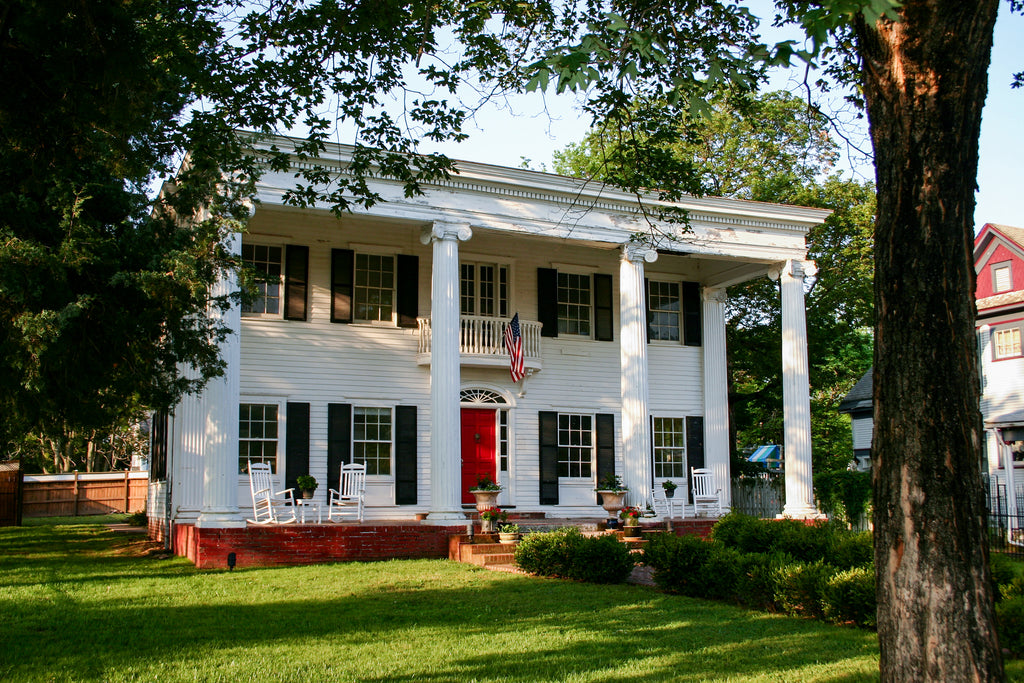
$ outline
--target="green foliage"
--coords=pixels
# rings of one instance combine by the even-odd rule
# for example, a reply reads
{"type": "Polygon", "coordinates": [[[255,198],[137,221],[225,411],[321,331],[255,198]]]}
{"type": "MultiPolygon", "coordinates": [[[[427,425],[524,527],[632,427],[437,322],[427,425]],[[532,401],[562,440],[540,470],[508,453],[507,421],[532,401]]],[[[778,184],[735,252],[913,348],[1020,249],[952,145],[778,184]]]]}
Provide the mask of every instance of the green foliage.
{"type": "Polygon", "coordinates": [[[849,524],[855,524],[865,513],[872,496],[871,473],[843,469],[834,471],[816,472],[814,476],[814,489],[819,508],[823,512],[835,516],[839,516],[849,524]]]}
{"type": "Polygon", "coordinates": [[[318,488],[318,483],[316,479],[309,475],[301,475],[296,478],[296,485],[300,490],[307,491],[314,491],[318,488]]]}
{"type": "Polygon", "coordinates": [[[711,537],[722,544],[745,553],[784,553],[798,561],[811,563],[825,561],[843,569],[866,565],[872,561],[873,553],[871,534],[865,532],[859,533],[851,532],[840,523],[830,522],[809,524],[795,520],[764,520],[738,513],[730,513],[717,522],[711,532],[711,537]]]}
{"type": "Polygon", "coordinates": [[[836,623],[852,623],[858,626],[873,628],[876,624],[877,605],[876,596],[875,576],[873,567],[865,566],[848,569],[833,575],[826,580],[822,593],[822,604],[825,618],[836,623]]]}
{"type": "Polygon", "coordinates": [[[812,563],[795,562],[776,567],[773,578],[775,603],[782,611],[795,616],[803,616],[821,619],[825,617],[823,597],[826,583],[836,572],[835,568],[820,560],[812,563]]]}
{"type": "Polygon", "coordinates": [[[700,537],[691,535],[679,536],[664,533],[652,535],[643,551],[643,563],[654,569],[654,580],[661,589],[694,597],[700,597],[705,593],[700,571],[707,563],[712,550],[711,544],[700,537]]]}
{"type": "Polygon", "coordinates": [[[623,583],[631,573],[634,563],[626,545],[610,534],[594,537],[584,537],[578,528],[571,527],[550,532],[528,534],[521,539],[516,548],[515,555],[516,564],[523,570],[536,575],[566,578],[593,583],[623,583]]]}
{"type": "Polygon", "coordinates": [[[614,474],[608,473],[597,485],[596,490],[600,491],[604,490],[616,492],[621,492],[628,491],[628,488],[624,486],[619,476],[614,474]]]}
{"type": "Polygon", "coordinates": [[[1016,596],[1002,600],[996,606],[996,624],[1000,645],[1011,652],[1018,656],[1024,656],[1024,596],[1016,596]]]}

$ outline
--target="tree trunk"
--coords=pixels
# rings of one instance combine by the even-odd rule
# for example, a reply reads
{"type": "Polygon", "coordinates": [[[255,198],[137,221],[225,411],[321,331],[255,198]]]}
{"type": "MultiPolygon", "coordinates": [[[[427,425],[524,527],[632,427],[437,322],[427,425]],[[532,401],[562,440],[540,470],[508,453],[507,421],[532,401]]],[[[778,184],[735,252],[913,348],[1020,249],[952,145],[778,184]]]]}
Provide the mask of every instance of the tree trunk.
{"type": "Polygon", "coordinates": [[[987,88],[987,73],[998,0],[907,0],[900,10],[902,21],[857,26],[858,48],[863,61],[863,83],[875,153],[878,196],[876,234],[873,482],[879,637],[882,681],[946,681],[1003,680],[1003,665],[995,633],[981,473],[982,433],[975,329],[973,227],[980,119],[987,88]]]}

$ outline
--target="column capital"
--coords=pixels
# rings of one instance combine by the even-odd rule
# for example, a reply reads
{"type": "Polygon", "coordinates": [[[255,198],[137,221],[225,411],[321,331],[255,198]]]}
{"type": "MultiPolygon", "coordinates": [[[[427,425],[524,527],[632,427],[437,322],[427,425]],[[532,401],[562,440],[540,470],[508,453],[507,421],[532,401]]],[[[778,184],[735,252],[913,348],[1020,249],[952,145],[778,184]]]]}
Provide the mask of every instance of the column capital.
{"type": "Polygon", "coordinates": [[[652,263],[656,261],[658,257],[657,250],[646,244],[630,242],[622,245],[622,259],[631,263],[636,263],[640,261],[648,263],[652,263]]]}
{"type": "Polygon", "coordinates": [[[704,287],[702,290],[704,301],[711,303],[724,304],[728,302],[728,298],[727,289],[723,287],[704,287]]]}
{"type": "Polygon", "coordinates": [[[468,224],[460,223],[451,223],[438,221],[427,227],[422,230],[420,238],[421,243],[425,245],[437,240],[449,240],[468,241],[472,236],[472,230],[468,224]]]}
{"type": "Polygon", "coordinates": [[[785,276],[795,279],[802,279],[813,277],[817,274],[818,270],[816,263],[812,260],[802,260],[792,259],[772,266],[768,271],[768,277],[776,281],[785,276]]]}

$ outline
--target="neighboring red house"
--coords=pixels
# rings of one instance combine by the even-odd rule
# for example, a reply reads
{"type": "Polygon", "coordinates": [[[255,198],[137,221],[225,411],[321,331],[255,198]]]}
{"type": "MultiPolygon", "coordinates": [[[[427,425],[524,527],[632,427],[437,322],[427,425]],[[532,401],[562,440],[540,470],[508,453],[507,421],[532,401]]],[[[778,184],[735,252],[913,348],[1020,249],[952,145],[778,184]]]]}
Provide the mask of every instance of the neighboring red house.
{"type": "MultiPolygon", "coordinates": [[[[985,225],[975,239],[974,258],[977,275],[977,327],[982,386],[981,408],[986,428],[986,451],[989,473],[999,478],[1005,477],[1004,458],[1000,456],[999,441],[1004,442],[1018,469],[1024,468],[1024,357],[1022,353],[1022,331],[1024,327],[1024,229],[990,223],[985,225]]],[[[1019,475],[1014,479],[1021,481],[1024,477],[1019,475]]]]}

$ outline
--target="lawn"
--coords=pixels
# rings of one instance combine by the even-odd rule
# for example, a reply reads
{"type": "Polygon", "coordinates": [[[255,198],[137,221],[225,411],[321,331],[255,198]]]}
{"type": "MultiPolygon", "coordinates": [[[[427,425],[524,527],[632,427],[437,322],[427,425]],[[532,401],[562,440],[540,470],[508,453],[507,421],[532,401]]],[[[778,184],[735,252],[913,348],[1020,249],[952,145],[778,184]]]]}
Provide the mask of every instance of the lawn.
{"type": "Polygon", "coordinates": [[[855,681],[876,679],[878,643],[871,632],[743,610],[708,602],[666,595],[638,586],[605,587],[498,573],[445,561],[402,561],[227,571],[200,571],[181,558],[161,559],[141,537],[112,533],[104,527],[82,524],[0,529],[0,680],[376,681],[381,680],[454,682],[475,681],[855,681]]]}

